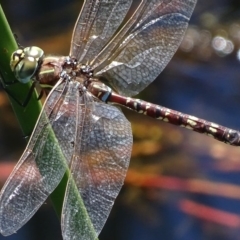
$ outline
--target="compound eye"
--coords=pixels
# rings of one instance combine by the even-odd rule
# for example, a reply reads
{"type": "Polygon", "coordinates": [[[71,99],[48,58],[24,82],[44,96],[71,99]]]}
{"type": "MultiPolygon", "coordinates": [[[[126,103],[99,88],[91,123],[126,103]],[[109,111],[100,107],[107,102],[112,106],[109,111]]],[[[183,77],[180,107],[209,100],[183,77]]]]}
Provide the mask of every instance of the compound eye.
{"type": "Polygon", "coordinates": [[[38,60],[38,59],[42,58],[44,54],[43,50],[38,47],[34,46],[30,46],[32,47],[28,47],[24,48],[23,53],[24,51],[25,56],[30,57],[32,57],[38,60]]]}
{"type": "Polygon", "coordinates": [[[37,47],[33,46],[32,47],[28,47],[23,49],[19,49],[12,53],[11,59],[10,66],[16,77],[21,83],[25,83],[29,82],[36,72],[36,70],[40,67],[41,61],[44,55],[44,54],[43,50],[37,47]]]}
{"type": "Polygon", "coordinates": [[[28,57],[23,59],[16,65],[14,72],[16,77],[21,83],[25,83],[29,82],[34,75],[38,67],[38,62],[35,58],[31,57],[28,57]]]}
{"type": "Polygon", "coordinates": [[[14,51],[11,56],[10,65],[12,71],[14,72],[15,70],[15,68],[18,64],[24,57],[24,54],[23,49],[19,49],[15,51],[14,51]]]}

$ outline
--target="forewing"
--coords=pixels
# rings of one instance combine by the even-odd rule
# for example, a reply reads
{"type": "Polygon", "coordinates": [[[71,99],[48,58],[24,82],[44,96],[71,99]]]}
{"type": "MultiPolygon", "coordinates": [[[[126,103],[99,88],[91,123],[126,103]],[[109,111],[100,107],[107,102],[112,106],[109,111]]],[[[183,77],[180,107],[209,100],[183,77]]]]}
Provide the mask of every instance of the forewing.
{"type": "Polygon", "coordinates": [[[95,101],[93,112],[81,122],[82,128],[81,133],[78,140],[79,144],[72,162],[72,175],[68,183],[65,199],[63,207],[62,223],[63,239],[80,239],[91,240],[95,239],[100,232],[104,225],[116,198],[123,184],[129,164],[132,146],[132,135],[130,123],[126,119],[122,113],[116,107],[95,101]],[[76,192],[76,185],[84,204],[84,207],[73,192],[76,192]],[[93,125],[90,132],[84,130],[88,128],[88,124],[89,118],[92,118],[93,125]]]}
{"type": "Polygon", "coordinates": [[[76,124],[75,118],[70,107],[73,103],[74,96],[68,84],[64,83],[56,87],[50,94],[46,102],[27,146],[23,154],[4,186],[0,194],[0,230],[3,235],[9,235],[15,232],[30,219],[50,194],[56,187],[65,173],[67,163],[60,161],[62,155],[69,160],[74,148],[70,148],[72,139],[71,133],[75,132],[76,124]],[[55,131],[55,138],[51,128],[55,131]],[[59,148],[59,144],[62,150],[59,148]]]}
{"type": "Polygon", "coordinates": [[[119,26],[121,22],[127,13],[130,6],[131,6],[132,0],[117,0],[113,1],[95,0],[85,0],[82,9],[76,22],[75,27],[73,33],[70,52],[70,56],[75,56],[81,63],[86,63],[93,59],[101,50],[106,43],[107,43],[119,26]]]}
{"type": "Polygon", "coordinates": [[[143,89],[155,79],[165,67],[170,60],[180,44],[188,24],[189,19],[195,6],[196,0],[148,0],[142,2],[140,13],[136,13],[138,17],[134,18],[134,21],[130,21],[131,26],[126,26],[130,30],[118,36],[110,42],[110,43],[98,56],[99,59],[104,59],[103,63],[98,63],[95,67],[95,75],[104,77],[118,92],[124,95],[135,95],[143,89]]]}

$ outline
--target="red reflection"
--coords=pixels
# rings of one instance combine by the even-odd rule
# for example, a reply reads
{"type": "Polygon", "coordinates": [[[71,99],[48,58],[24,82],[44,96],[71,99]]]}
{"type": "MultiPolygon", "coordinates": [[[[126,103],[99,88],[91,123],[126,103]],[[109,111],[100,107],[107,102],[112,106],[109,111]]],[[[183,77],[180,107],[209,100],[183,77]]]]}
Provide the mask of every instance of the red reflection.
{"type": "Polygon", "coordinates": [[[240,199],[240,187],[236,185],[209,181],[200,179],[183,179],[175,177],[163,176],[158,175],[141,173],[133,170],[128,170],[127,176],[125,182],[136,186],[161,188],[169,190],[175,190],[196,193],[201,194],[214,195],[229,198],[236,199],[240,199]]]}
{"type": "Polygon", "coordinates": [[[0,184],[2,185],[6,180],[9,176],[11,172],[16,164],[16,163],[1,162],[0,165],[0,184]]]}
{"type": "Polygon", "coordinates": [[[198,218],[216,223],[235,228],[240,226],[240,218],[238,215],[230,213],[203,205],[204,204],[199,204],[189,200],[184,199],[180,201],[179,206],[181,210],[187,214],[189,214],[198,218]]]}

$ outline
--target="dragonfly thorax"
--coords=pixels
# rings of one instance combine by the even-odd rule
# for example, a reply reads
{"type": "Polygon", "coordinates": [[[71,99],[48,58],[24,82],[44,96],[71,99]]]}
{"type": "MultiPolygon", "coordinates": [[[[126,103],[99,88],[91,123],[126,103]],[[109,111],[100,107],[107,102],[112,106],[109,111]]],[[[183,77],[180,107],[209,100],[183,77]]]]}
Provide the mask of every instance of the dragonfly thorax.
{"type": "Polygon", "coordinates": [[[89,79],[93,76],[93,71],[89,65],[82,64],[77,61],[74,57],[64,57],[48,56],[43,59],[36,76],[36,80],[40,82],[40,86],[47,88],[46,87],[54,86],[59,79],[62,78],[69,81],[75,80],[81,82],[79,83],[83,83],[89,79]]]}
{"type": "Polygon", "coordinates": [[[59,56],[45,56],[39,66],[37,73],[36,71],[35,79],[39,82],[40,86],[44,88],[49,87],[53,87],[61,77],[63,73],[69,74],[72,72],[73,66],[66,64],[67,62],[67,57],[59,56]]]}

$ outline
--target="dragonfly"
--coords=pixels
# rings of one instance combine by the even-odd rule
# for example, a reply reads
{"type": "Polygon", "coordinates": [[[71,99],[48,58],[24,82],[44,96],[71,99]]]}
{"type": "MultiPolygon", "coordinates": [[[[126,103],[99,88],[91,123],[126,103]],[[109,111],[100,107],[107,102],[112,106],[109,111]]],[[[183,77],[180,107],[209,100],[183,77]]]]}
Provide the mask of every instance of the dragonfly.
{"type": "Polygon", "coordinates": [[[119,0],[112,1],[100,0],[85,0],[75,25],[73,32],[69,56],[45,56],[43,50],[35,46],[17,49],[12,55],[10,65],[17,79],[22,83],[33,81],[41,86],[44,91],[51,88],[25,151],[2,189],[0,195],[0,232],[6,236],[14,233],[24,225],[35,213],[57,186],[69,167],[70,172],[62,209],[61,224],[63,240],[81,239],[88,240],[96,239],[105,224],[115,200],[123,184],[129,164],[133,140],[130,124],[118,107],[119,105],[154,118],[209,135],[220,141],[236,146],[240,145],[240,133],[236,131],[205,120],[137,99],[131,98],[148,86],[160,73],[171,59],[180,44],[197,0],[140,0],[134,12],[124,25],[120,27],[124,19],[133,5],[133,1],[119,0]],[[83,217],[83,211],[89,221],[83,222],[78,220],[83,217]],[[83,205],[79,204],[78,198],[82,199],[83,205]],[[65,162],[59,162],[63,158],[65,162]]]}

